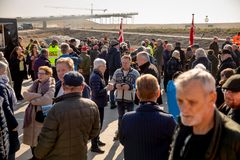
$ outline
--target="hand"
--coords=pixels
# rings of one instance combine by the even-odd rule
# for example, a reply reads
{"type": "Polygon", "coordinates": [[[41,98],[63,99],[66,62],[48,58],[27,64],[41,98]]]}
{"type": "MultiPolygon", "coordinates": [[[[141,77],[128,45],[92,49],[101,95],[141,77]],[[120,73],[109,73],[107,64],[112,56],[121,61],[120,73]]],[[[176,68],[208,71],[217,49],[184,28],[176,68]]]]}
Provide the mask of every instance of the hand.
{"type": "Polygon", "coordinates": [[[130,88],[128,84],[123,84],[125,85],[122,85],[123,90],[129,90],[129,88],[130,88]]]}
{"type": "Polygon", "coordinates": [[[18,127],[17,127],[12,130],[13,131],[18,131],[18,127]]]}
{"type": "Polygon", "coordinates": [[[122,88],[122,85],[120,84],[116,84],[116,88],[119,90],[123,89],[122,88]]]}

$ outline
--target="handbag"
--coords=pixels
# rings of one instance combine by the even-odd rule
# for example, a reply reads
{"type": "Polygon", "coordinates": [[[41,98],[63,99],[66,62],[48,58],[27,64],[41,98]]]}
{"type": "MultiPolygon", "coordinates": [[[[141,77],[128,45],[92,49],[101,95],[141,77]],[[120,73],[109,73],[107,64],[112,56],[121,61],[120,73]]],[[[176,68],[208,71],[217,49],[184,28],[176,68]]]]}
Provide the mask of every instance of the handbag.
{"type": "MultiPolygon", "coordinates": [[[[43,123],[45,118],[45,117],[42,110],[40,110],[36,112],[35,120],[40,123],[43,123]]],[[[35,108],[36,108],[36,107],[35,106],[35,108]]]]}

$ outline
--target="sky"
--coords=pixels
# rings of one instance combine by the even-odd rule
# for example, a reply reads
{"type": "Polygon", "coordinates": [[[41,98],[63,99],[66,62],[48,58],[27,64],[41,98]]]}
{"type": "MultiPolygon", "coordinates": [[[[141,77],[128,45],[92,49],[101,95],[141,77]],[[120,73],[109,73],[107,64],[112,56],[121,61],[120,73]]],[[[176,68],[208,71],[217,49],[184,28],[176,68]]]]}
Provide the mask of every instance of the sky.
{"type": "MultiPolygon", "coordinates": [[[[82,10],[70,9],[66,9],[46,8],[47,5],[62,7],[77,8],[91,8],[91,3],[93,4],[93,8],[98,9],[107,9],[107,13],[114,13],[137,12],[140,14],[134,17],[134,24],[164,24],[187,23],[191,23],[192,12],[195,14],[195,23],[205,23],[205,17],[208,16],[209,18],[209,23],[240,22],[240,0],[0,0],[0,17],[38,17],[51,16],[74,15],[90,14],[90,11],[82,10]]],[[[97,11],[93,14],[101,14],[104,12],[97,11]]]]}

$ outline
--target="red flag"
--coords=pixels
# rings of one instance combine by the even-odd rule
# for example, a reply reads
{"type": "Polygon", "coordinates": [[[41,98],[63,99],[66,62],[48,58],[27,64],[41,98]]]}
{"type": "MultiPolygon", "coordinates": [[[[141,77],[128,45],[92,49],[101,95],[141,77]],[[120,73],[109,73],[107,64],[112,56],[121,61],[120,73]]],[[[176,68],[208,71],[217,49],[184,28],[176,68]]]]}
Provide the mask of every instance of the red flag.
{"type": "Polygon", "coordinates": [[[194,21],[194,14],[192,14],[192,24],[190,30],[190,38],[189,42],[191,46],[193,45],[194,41],[194,33],[195,35],[194,28],[195,30],[194,21]]]}
{"type": "Polygon", "coordinates": [[[119,43],[120,43],[124,41],[123,32],[122,24],[123,22],[123,18],[121,18],[120,28],[119,35],[119,39],[118,37],[119,43]]]}

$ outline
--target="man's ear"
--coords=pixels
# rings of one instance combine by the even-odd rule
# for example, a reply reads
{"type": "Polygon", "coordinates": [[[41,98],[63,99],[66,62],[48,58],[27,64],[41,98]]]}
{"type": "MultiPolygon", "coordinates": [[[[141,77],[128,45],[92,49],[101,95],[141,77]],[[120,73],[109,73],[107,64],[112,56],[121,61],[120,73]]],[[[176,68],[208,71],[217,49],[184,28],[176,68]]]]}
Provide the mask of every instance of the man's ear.
{"type": "Polygon", "coordinates": [[[157,93],[157,98],[160,97],[161,92],[159,87],[157,93]]]}
{"type": "Polygon", "coordinates": [[[217,96],[216,92],[210,92],[209,95],[209,101],[214,104],[215,104],[217,97],[217,96]]]}
{"type": "Polygon", "coordinates": [[[81,92],[84,90],[85,86],[86,85],[82,84],[79,86],[81,92]]]}
{"type": "Polygon", "coordinates": [[[138,98],[139,99],[140,99],[138,90],[136,88],[136,94],[138,98]]]}

